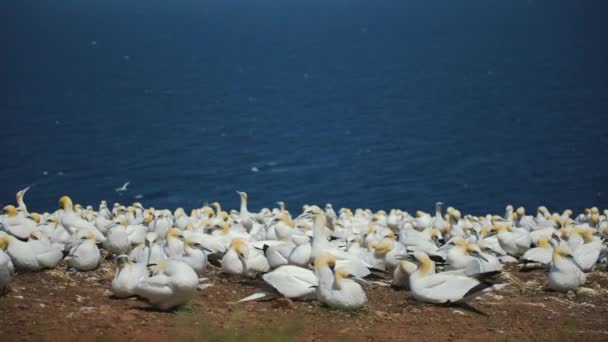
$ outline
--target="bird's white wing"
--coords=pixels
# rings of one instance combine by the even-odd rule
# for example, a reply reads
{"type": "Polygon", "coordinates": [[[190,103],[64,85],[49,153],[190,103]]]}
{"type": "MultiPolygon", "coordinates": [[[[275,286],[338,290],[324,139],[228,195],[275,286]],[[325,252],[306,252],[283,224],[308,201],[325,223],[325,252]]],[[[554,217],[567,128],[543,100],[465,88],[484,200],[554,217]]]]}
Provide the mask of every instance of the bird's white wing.
{"type": "Polygon", "coordinates": [[[478,280],[464,276],[449,274],[444,274],[438,273],[425,278],[422,285],[427,293],[428,296],[447,301],[456,301],[462,299],[464,296],[470,289],[479,284],[478,280]]]}
{"type": "Polygon", "coordinates": [[[316,290],[312,287],[317,285],[318,281],[314,273],[310,270],[295,266],[290,265],[286,265],[280,267],[274,271],[264,275],[263,279],[283,295],[288,298],[296,298],[306,296],[312,294],[316,290]]]}
{"type": "Polygon", "coordinates": [[[173,293],[172,289],[168,286],[169,282],[169,278],[165,274],[160,274],[143,280],[138,283],[135,289],[135,293],[140,296],[152,300],[157,297],[164,296],[169,296],[173,293]]]}
{"type": "Polygon", "coordinates": [[[521,259],[540,263],[545,264],[550,264],[552,257],[552,248],[543,248],[537,247],[528,250],[525,252],[521,259]]]}

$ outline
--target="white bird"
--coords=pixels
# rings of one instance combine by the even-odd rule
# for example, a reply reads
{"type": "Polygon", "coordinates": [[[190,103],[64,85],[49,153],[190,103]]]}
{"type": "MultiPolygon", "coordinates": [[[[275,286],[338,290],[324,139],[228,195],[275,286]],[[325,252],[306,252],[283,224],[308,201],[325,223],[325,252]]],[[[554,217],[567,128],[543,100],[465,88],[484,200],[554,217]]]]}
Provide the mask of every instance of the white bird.
{"type": "Polygon", "coordinates": [[[130,181],[128,181],[125,183],[120,187],[115,189],[116,192],[122,192],[127,191],[127,188],[129,184],[130,186],[130,181]]]}
{"type": "Polygon", "coordinates": [[[230,248],[223,257],[221,261],[222,265],[222,271],[225,273],[232,274],[245,275],[253,273],[262,273],[267,272],[270,268],[268,262],[262,252],[254,248],[250,248],[247,242],[243,239],[239,238],[234,238],[230,244],[230,248]]]}
{"type": "Polygon", "coordinates": [[[11,280],[12,271],[9,266],[11,262],[9,255],[5,253],[8,246],[8,240],[2,236],[0,236],[0,295],[1,295],[7,292],[8,286],[11,280]]]}
{"type": "Polygon", "coordinates": [[[10,235],[2,235],[0,239],[6,247],[5,250],[10,257],[14,266],[17,270],[34,271],[39,271],[45,268],[53,267],[57,262],[61,260],[61,253],[50,248],[49,249],[41,250],[36,246],[32,246],[31,241],[25,242],[20,240],[10,235]],[[57,260],[57,254],[59,254],[59,258],[57,260]],[[37,253],[41,251],[41,255],[37,253]]]}
{"type": "Polygon", "coordinates": [[[63,258],[63,250],[56,245],[52,244],[50,240],[46,237],[42,236],[41,232],[35,229],[32,232],[27,242],[28,246],[34,251],[37,260],[41,269],[54,268],[63,258]]]}
{"type": "Polygon", "coordinates": [[[593,236],[595,229],[585,229],[581,234],[583,237],[584,243],[572,251],[572,254],[577,263],[578,263],[584,272],[592,271],[596,264],[599,258],[601,251],[603,247],[602,241],[598,236],[593,236]]]}
{"type": "Polygon", "coordinates": [[[557,246],[553,251],[553,256],[548,278],[548,283],[550,288],[556,291],[565,292],[572,290],[576,290],[579,286],[585,283],[586,277],[581,267],[577,263],[566,246],[557,246]]]}
{"type": "Polygon", "coordinates": [[[208,261],[204,248],[200,240],[202,239],[195,237],[186,240],[184,244],[184,251],[183,255],[171,258],[175,260],[181,261],[189,265],[196,273],[199,277],[203,275],[206,270],[208,261]]]}
{"type": "Polygon", "coordinates": [[[70,197],[66,196],[62,196],[59,201],[59,205],[63,212],[60,219],[61,224],[71,235],[74,240],[78,237],[79,234],[84,235],[89,231],[94,233],[97,242],[104,242],[106,238],[93,224],[83,219],[75,212],[73,203],[70,197]]]}
{"type": "Polygon", "coordinates": [[[79,271],[90,271],[96,269],[100,263],[101,257],[100,252],[96,244],[95,235],[91,232],[89,232],[79,240],[71,249],[70,254],[67,258],[69,266],[79,271]]]}
{"type": "Polygon", "coordinates": [[[24,201],[24,197],[26,193],[30,188],[29,186],[24,189],[17,192],[16,196],[16,200],[18,205],[19,210],[26,215],[29,215],[26,205],[24,201]]]}
{"type": "Polygon", "coordinates": [[[175,260],[166,260],[157,265],[151,267],[151,276],[140,281],[135,288],[135,294],[146,299],[153,307],[162,310],[167,310],[184,305],[189,302],[196,292],[199,280],[197,275],[191,267],[183,262],[175,260]]]}
{"type": "Polygon", "coordinates": [[[466,301],[472,298],[487,292],[498,290],[506,286],[505,284],[496,285],[488,279],[496,275],[499,271],[480,274],[473,277],[452,272],[434,273],[431,270],[433,263],[427,254],[423,252],[414,252],[410,259],[420,264],[418,268],[414,273],[410,275],[410,288],[412,296],[418,301],[437,304],[446,303],[452,303],[462,301],[466,301]]]}
{"type": "Polygon", "coordinates": [[[121,222],[110,229],[107,235],[106,239],[103,243],[103,247],[112,255],[121,255],[127,253],[131,250],[131,245],[128,234],[126,230],[127,226],[126,220],[122,220],[121,222]]]}
{"type": "MultiPolygon", "coordinates": [[[[406,260],[400,260],[399,265],[395,269],[393,275],[393,279],[391,285],[392,287],[405,289],[406,290],[410,290],[409,283],[409,279],[410,275],[414,273],[418,269],[416,264],[406,260]]],[[[434,272],[434,268],[432,268],[431,271],[434,272]]]]}
{"type": "Polygon", "coordinates": [[[315,297],[315,287],[317,286],[318,282],[317,276],[311,270],[291,265],[284,265],[271,272],[264,274],[263,279],[285,297],[290,298],[296,298],[302,300],[311,299],[315,297]]]}
{"type": "Polygon", "coordinates": [[[513,229],[512,226],[500,224],[495,226],[494,229],[498,232],[497,237],[501,248],[507,253],[512,256],[517,258],[520,257],[529,249],[532,242],[529,232],[523,228],[517,228],[513,229]]]}
{"type": "Polygon", "coordinates": [[[321,255],[315,259],[315,268],[319,279],[319,283],[316,291],[318,300],[328,306],[333,308],[346,309],[357,309],[362,307],[367,300],[366,294],[360,285],[352,279],[365,283],[363,279],[351,274],[348,269],[335,269],[336,263],[336,258],[331,255],[321,255]]]}
{"type": "Polygon", "coordinates": [[[145,263],[137,263],[130,261],[126,255],[120,255],[117,259],[117,268],[115,276],[111,284],[114,296],[118,298],[126,298],[135,295],[135,289],[138,283],[148,275],[148,271],[145,263]]]}
{"type": "Polygon", "coordinates": [[[538,239],[536,245],[538,246],[528,250],[524,253],[520,259],[520,261],[524,263],[524,269],[528,269],[532,267],[539,266],[547,266],[551,263],[553,251],[553,248],[550,243],[549,237],[545,236],[540,236],[538,239]],[[530,266],[531,263],[534,266],[530,266]]]}
{"type": "Polygon", "coordinates": [[[291,265],[284,265],[262,276],[263,280],[272,287],[272,291],[264,291],[256,293],[240,300],[240,302],[263,299],[276,291],[285,298],[303,300],[311,300],[316,298],[316,288],[318,284],[317,276],[309,269],[291,265]]]}
{"type": "Polygon", "coordinates": [[[8,205],[3,208],[4,215],[0,215],[0,229],[2,229],[14,236],[20,239],[25,239],[31,234],[32,230],[36,227],[36,223],[32,220],[26,217],[23,212],[19,212],[17,208],[12,205],[8,205]]]}

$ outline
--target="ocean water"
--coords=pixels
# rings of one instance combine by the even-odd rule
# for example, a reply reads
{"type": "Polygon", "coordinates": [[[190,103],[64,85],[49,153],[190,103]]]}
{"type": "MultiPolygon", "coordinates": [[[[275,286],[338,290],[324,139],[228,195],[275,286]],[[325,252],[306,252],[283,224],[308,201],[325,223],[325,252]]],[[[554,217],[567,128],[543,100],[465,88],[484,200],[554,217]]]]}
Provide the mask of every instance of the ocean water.
{"type": "Polygon", "coordinates": [[[248,191],[251,208],[259,209],[283,199],[292,210],[309,203],[380,209],[431,210],[436,200],[472,213],[503,212],[506,204],[525,205],[532,212],[542,203],[555,210],[608,206],[608,55],[606,1],[451,1],[365,0],[67,1],[8,0],[0,2],[0,111],[3,123],[0,133],[0,204],[13,203],[16,190],[33,185],[25,200],[33,211],[54,210],[61,195],[70,194],[77,203],[97,205],[101,199],[130,203],[137,196],[144,205],[190,208],[219,199],[228,208],[239,207],[235,190],[248,191]],[[131,181],[128,192],[113,191],[127,181],[131,181]]]}

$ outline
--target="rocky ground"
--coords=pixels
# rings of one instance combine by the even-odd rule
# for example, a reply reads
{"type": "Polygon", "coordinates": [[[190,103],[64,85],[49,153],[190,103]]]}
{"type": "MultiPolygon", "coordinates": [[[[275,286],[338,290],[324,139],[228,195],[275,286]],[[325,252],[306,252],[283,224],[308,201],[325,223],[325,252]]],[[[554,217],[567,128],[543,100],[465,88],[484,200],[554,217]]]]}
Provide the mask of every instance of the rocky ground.
{"type": "Polygon", "coordinates": [[[213,286],[200,291],[188,307],[169,313],[150,310],[146,303],[136,299],[112,299],[110,285],[114,270],[112,263],[105,261],[97,271],[82,273],[67,273],[64,267],[43,272],[18,274],[13,277],[12,291],[0,299],[0,341],[23,340],[55,341],[60,340],[118,340],[173,341],[178,340],[225,341],[243,340],[312,341],[342,340],[357,341],[417,340],[515,340],[554,341],[559,340],[608,341],[608,273],[600,270],[590,274],[586,287],[577,293],[561,294],[545,290],[546,271],[521,272],[509,267],[510,274],[526,286],[512,285],[500,292],[477,299],[470,304],[482,313],[459,307],[447,307],[418,304],[405,292],[374,284],[367,287],[368,303],[364,309],[352,312],[332,310],[313,302],[293,302],[286,300],[238,304],[234,302],[256,291],[253,285],[241,283],[241,279],[220,274],[217,269],[210,268],[208,275],[213,286]]]}

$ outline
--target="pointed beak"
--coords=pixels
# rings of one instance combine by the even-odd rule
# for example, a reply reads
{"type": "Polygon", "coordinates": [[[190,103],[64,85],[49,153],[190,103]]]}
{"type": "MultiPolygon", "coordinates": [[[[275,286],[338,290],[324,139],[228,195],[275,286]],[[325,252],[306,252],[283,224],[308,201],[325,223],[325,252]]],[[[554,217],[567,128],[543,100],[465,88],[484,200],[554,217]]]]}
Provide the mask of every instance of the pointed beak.
{"type": "Polygon", "coordinates": [[[488,262],[488,260],[480,253],[476,251],[473,251],[472,253],[471,251],[471,255],[477,258],[486,262],[488,262]]]}
{"type": "Polygon", "coordinates": [[[414,255],[410,254],[407,254],[403,255],[398,255],[394,257],[398,260],[404,260],[412,262],[414,262],[416,261],[414,255]]]}
{"type": "Polygon", "coordinates": [[[369,282],[358,276],[352,274],[348,274],[350,275],[346,278],[352,279],[354,281],[363,285],[368,285],[369,283],[369,282]]]}

